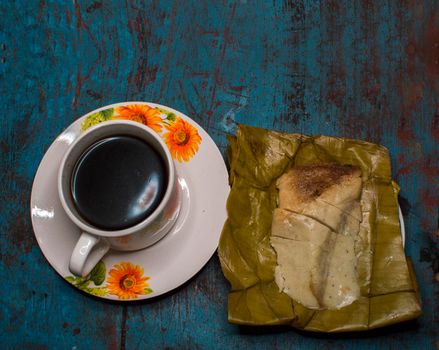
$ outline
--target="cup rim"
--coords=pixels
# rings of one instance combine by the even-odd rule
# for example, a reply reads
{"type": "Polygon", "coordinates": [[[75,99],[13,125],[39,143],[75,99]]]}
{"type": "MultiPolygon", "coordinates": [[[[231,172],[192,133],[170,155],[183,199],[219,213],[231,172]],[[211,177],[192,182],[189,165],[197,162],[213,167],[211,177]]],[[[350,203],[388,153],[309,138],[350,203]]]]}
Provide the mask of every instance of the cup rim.
{"type": "Polygon", "coordinates": [[[58,172],[58,192],[61,203],[64,210],[68,216],[79,228],[88,233],[104,237],[120,237],[132,234],[142,230],[156,220],[166,207],[172,195],[176,175],[174,162],[168,148],[163,140],[155,131],[140,123],[127,120],[109,120],[93,126],[88,129],[76,139],[72,143],[63,157],[58,172]],[[155,139],[160,145],[166,156],[166,160],[169,171],[167,185],[165,193],[160,203],[154,211],[142,221],[130,227],[119,230],[103,230],[88,224],[80,220],[75,213],[71,210],[70,206],[67,202],[63,188],[63,176],[66,163],[74,148],[81,140],[97,130],[104,127],[110,127],[114,125],[129,125],[141,129],[155,139]]]}

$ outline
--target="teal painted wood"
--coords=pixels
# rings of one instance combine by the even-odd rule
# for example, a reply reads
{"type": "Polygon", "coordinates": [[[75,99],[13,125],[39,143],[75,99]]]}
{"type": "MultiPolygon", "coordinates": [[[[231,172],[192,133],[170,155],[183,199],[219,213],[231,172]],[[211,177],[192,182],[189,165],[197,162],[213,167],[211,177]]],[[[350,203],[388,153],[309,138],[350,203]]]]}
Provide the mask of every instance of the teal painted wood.
{"type": "Polygon", "coordinates": [[[352,348],[367,349],[400,348],[433,349],[439,342],[438,161],[439,117],[439,5],[434,1],[246,1],[157,1],[147,2],[115,1],[75,1],[71,2],[18,0],[0,2],[0,85],[2,108],[0,123],[0,280],[0,346],[6,349],[172,349],[269,349],[352,348]],[[181,110],[204,126],[223,152],[226,145],[225,135],[241,123],[287,131],[355,137],[381,143],[390,149],[394,177],[401,186],[401,202],[407,227],[406,252],[413,258],[424,304],[424,315],[417,321],[371,333],[338,336],[307,334],[284,328],[260,329],[238,327],[227,323],[226,307],[228,286],[220,271],[218,259],[215,255],[200,273],[183,287],[167,296],[151,301],[127,305],[104,302],[79,293],[61,279],[46,262],[33,236],[29,215],[29,202],[32,180],[40,160],[54,138],[76,118],[100,106],[126,100],[155,101],[181,110]]]}

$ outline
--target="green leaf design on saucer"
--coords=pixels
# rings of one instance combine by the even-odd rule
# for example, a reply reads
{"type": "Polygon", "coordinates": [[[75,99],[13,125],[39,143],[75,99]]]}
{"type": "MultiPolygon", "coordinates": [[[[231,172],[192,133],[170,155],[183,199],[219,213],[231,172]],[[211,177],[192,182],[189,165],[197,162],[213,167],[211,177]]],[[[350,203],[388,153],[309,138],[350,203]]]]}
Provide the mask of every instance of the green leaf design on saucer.
{"type": "Polygon", "coordinates": [[[112,108],[108,108],[110,109],[106,109],[99,112],[105,119],[106,120],[112,119],[110,118],[112,117],[114,113],[114,109],[112,108]]]}
{"type": "Polygon", "coordinates": [[[146,281],[151,278],[148,276],[143,276],[144,272],[143,267],[133,264],[130,262],[123,262],[113,265],[109,273],[110,277],[105,286],[101,286],[106,280],[107,271],[105,263],[101,259],[88,276],[84,277],[76,276],[68,276],[64,277],[66,281],[73,285],[77,288],[87,293],[95,296],[102,297],[109,295],[115,295],[119,297],[119,299],[134,299],[141,294],[151,294],[153,291],[146,281]],[[133,286],[127,286],[120,283],[128,276],[132,279],[132,275],[136,276],[137,282],[141,284],[141,292],[137,291],[134,293],[129,289],[133,286]]]}
{"type": "Polygon", "coordinates": [[[170,112],[169,114],[168,112],[166,119],[173,122],[174,121],[176,120],[176,115],[174,113],[170,112]]]}
{"type": "Polygon", "coordinates": [[[106,269],[105,264],[101,259],[98,263],[87,277],[71,276],[66,276],[65,279],[70,283],[79,289],[90,294],[97,296],[106,296],[108,293],[106,287],[97,287],[102,284],[105,280],[106,274],[106,269]],[[90,284],[93,283],[96,287],[90,287],[90,284]]]}
{"type": "Polygon", "coordinates": [[[97,296],[99,297],[108,295],[108,292],[106,288],[104,287],[99,287],[95,288],[85,288],[82,290],[92,295],[97,296]]]}
{"type": "Polygon", "coordinates": [[[84,131],[91,127],[100,123],[111,119],[114,113],[114,109],[113,108],[109,108],[92,114],[90,115],[82,122],[81,127],[82,131],[84,131]]]}
{"type": "Polygon", "coordinates": [[[98,286],[102,284],[104,282],[106,274],[106,269],[105,265],[103,261],[100,261],[93,269],[90,274],[90,280],[93,281],[96,286],[98,286]]]}

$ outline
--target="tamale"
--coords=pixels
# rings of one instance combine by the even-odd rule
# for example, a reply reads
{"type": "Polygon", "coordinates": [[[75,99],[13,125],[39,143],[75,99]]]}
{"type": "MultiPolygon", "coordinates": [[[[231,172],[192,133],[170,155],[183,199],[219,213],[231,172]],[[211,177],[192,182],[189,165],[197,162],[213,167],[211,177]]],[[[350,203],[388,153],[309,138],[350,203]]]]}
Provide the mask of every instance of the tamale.
{"type": "Polygon", "coordinates": [[[236,137],[230,137],[233,146],[229,149],[231,191],[227,205],[228,217],[221,236],[218,252],[223,272],[231,284],[228,307],[229,321],[236,324],[261,325],[289,324],[297,328],[313,331],[328,332],[341,332],[371,329],[418,317],[422,313],[414,274],[409,269],[402,245],[398,218],[397,185],[391,180],[389,155],[385,147],[362,141],[322,136],[311,137],[304,135],[275,132],[243,125],[238,125],[236,137]],[[358,238],[355,242],[355,251],[358,256],[357,271],[359,280],[360,296],[358,300],[338,310],[313,310],[302,305],[283,292],[279,291],[275,282],[276,253],[270,243],[271,225],[278,198],[276,182],[288,169],[297,166],[321,164],[322,163],[350,164],[361,169],[362,188],[360,197],[361,209],[361,221],[358,238]]]}

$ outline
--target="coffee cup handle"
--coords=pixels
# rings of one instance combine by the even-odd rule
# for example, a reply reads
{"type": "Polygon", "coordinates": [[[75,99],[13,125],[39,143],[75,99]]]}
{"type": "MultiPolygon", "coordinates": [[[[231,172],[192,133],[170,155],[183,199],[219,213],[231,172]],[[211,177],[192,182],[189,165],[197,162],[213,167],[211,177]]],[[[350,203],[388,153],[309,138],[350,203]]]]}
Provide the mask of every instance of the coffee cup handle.
{"type": "Polygon", "coordinates": [[[84,277],[87,276],[101,259],[108,251],[110,247],[108,241],[104,238],[97,237],[85,232],[81,234],[81,235],[74,249],[70,259],[69,268],[71,272],[75,275],[84,277]]]}

